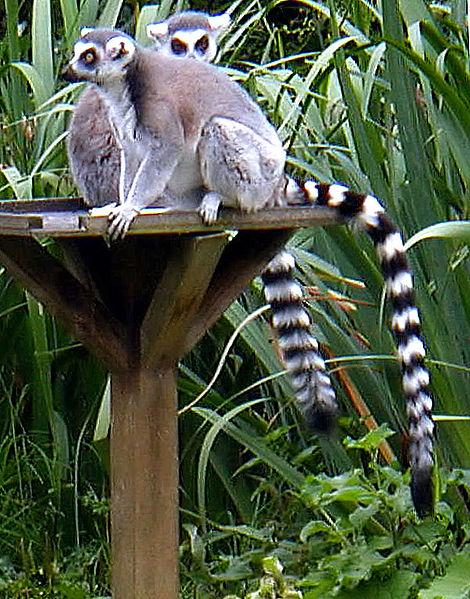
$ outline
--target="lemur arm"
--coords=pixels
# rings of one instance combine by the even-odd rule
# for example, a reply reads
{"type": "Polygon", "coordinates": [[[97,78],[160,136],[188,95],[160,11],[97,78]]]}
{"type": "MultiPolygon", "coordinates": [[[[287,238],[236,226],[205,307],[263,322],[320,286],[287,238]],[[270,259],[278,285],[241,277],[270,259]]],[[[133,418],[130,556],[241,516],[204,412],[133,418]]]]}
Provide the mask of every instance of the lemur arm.
{"type": "Polygon", "coordinates": [[[111,209],[108,218],[110,223],[108,230],[111,241],[124,237],[133,221],[143,208],[157,201],[164,193],[168,183],[171,179],[174,171],[184,147],[184,133],[182,125],[177,116],[164,101],[156,103],[153,115],[152,129],[143,128],[136,131],[136,136],[146,136],[148,140],[146,152],[142,158],[136,171],[130,166],[132,162],[129,156],[133,150],[133,142],[125,142],[121,155],[121,179],[120,192],[123,196],[126,190],[127,196],[120,198],[120,204],[111,209]]]}

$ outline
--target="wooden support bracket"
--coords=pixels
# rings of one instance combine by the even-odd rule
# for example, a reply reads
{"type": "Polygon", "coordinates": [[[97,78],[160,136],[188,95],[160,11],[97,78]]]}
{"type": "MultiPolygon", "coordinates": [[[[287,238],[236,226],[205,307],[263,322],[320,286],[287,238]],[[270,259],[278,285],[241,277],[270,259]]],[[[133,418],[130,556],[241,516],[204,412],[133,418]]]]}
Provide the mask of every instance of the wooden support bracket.
{"type": "Polygon", "coordinates": [[[112,313],[63,266],[36,241],[32,239],[0,236],[0,262],[5,265],[12,276],[27,289],[53,314],[62,321],[76,339],[83,342],[109,367],[114,368],[118,366],[125,369],[128,365],[128,353],[124,344],[125,334],[125,327],[113,317],[112,313]]]}
{"type": "Polygon", "coordinates": [[[186,237],[177,241],[167,259],[167,265],[152,298],[141,328],[142,362],[144,367],[151,367],[156,364],[173,364],[183,355],[186,339],[191,337],[191,327],[223,250],[229,241],[229,235],[225,233],[206,236],[186,237]]]}

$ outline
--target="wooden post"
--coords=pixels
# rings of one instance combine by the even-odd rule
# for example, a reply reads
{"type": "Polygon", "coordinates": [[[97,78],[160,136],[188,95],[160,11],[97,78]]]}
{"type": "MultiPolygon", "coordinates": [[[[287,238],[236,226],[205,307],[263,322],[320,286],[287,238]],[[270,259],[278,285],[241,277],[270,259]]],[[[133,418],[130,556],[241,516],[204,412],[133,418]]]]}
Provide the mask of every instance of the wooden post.
{"type": "Polygon", "coordinates": [[[112,479],[111,483],[112,515],[112,573],[113,599],[178,599],[178,480],[177,427],[176,395],[174,370],[168,367],[164,370],[126,370],[112,373],[112,404],[111,463],[112,479]]]}

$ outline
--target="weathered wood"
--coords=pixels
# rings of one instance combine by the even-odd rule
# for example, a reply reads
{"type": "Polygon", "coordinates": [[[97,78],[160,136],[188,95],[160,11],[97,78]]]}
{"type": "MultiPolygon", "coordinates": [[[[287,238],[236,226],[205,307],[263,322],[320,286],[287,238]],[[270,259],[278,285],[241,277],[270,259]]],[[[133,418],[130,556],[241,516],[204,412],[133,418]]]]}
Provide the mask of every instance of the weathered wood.
{"type": "Polygon", "coordinates": [[[54,241],[60,249],[62,254],[62,261],[65,268],[91,293],[103,303],[103,298],[102,298],[90,272],[89,264],[87,262],[83,257],[78,246],[79,239],[75,238],[59,238],[54,241]]]}
{"type": "Polygon", "coordinates": [[[128,367],[128,351],[123,341],[126,337],[124,327],[113,316],[106,307],[38,243],[31,239],[0,236],[0,262],[5,265],[11,275],[28,290],[53,314],[66,326],[77,340],[84,343],[111,369],[128,367]]]}
{"type": "MultiPolygon", "coordinates": [[[[280,229],[305,227],[313,225],[339,224],[337,212],[329,208],[313,206],[292,206],[265,210],[251,214],[244,214],[234,210],[223,209],[216,223],[210,226],[203,224],[198,214],[192,210],[169,210],[163,213],[157,209],[150,208],[144,209],[131,226],[128,234],[175,233],[205,233],[226,230],[280,229]]],[[[105,234],[107,227],[107,218],[103,216],[95,216],[91,213],[87,213],[80,218],[81,228],[89,234],[105,234]]]]}
{"type": "Polygon", "coordinates": [[[6,212],[18,214],[22,214],[48,212],[72,212],[86,209],[83,201],[78,197],[61,197],[51,198],[19,199],[0,199],[0,212],[6,212]]]}
{"type": "MultiPolygon", "coordinates": [[[[147,235],[157,233],[205,233],[226,230],[300,228],[314,225],[339,224],[338,215],[333,209],[314,206],[292,206],[266,210],[253,214],[244,214],[228,209],[222,210],[218,222],[210,226],[204,225],[195,210],[168,210],[164,212],[157,208],[145,208],[132,225],[128,235],[147,235]]],[[[33,202],[0,202],[0,235],[13,235],[38,236],[45,235],[57,237],[78,237],[102,236],[106,234],[108,222],[106,217],[102,212],[79,210],[75,201],[72,205],[75,207],[68,211],[64,210],[64,204],[49,203],[38,200],[36,210],[33,202]]]]}
{"type": "Polygon", "coordinates": [[[155,367],[155,365],[173,364],[183,355],[186,338],[191,337],[191,324],[198,310],[223,250],[229,241],[229,236],[224,233],[214,235],[180,238],[175,244],[167,258],[167,266],[154,293],[154,296],[141,327],[141,347],[142,363],[144,367],[155,367]]]}
{"type": "Polygon", "coordinates": [[[183,350],[183,355],[191,349],[205,332],[210,329],[230,303],[247,287],[255,276],[261,273],[266,264],[285,243],[292,234],[292,231],[243,231],[238,234],[225,249],[218,264],[208,288],[186,338],[183,350]]]}
{"type": "Polygon", "coordinates": [[[175,377],[174,369],[163,370],[137,369],[114,372],[112,376],[112,416],[111,439],[113,599],[178,599],[178,486],[177,419],[175,377]]]}

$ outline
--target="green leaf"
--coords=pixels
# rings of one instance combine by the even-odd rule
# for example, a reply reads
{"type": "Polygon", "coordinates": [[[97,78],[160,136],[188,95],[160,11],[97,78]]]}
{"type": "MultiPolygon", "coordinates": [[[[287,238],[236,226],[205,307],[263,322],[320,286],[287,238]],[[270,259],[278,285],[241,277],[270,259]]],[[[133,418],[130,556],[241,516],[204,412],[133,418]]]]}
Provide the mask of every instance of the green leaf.
{"type": "Polygon", "coordinates": [[[370,548],[366,543],[364,539],[358,539],[353,546],[348,546],[340,552],[325,559],[325,563],[327,563],[329,568],[333,568],[338,574],[339,581],[342,587],[346,589],[351,589],[355,587],[362,581],[368,581],[371,577],[373,572],[381,568],[386,559],[379,553],[370,548]]]}
{"type": "Polygon", "coordinates": [[[60,0],[61,11],[64,24],[64,30],[70,36],[73,32],[74,36],[78,33],[77,20],[78,16],[77,1],[75,0],[60,0]]]}
{"type": "Polygon", "coordinates": [[[351,523],[356,529],[360,529],[367,525],[374,516],[379,512],[380,506],[379,502],[377,501],[365,507],[359,506],[354,512],[349,515],[349,519],[351,523]]]}
{"type": "Polygon", "coordinates": [[[327,537],[334,542],[338,542],[342,537],[329,525],[325,522],[320,520],[316,520],[310,522],[302,528],[299,537],[302,543],[306,543],[310,537],[319,533],[326,533],[327,537]]]}
{"type": "Polygon", "coordinates": [[[406,599],[411,596],[411,590],[418,577],[414,572],[408,571],[403,569],[394,572],[389,578],[379,579],[375,578],[368,582],[362,583],[353,589],[346,590],[342,590],[336,595],[336,599],[406,599]]]}
{"type": "Polygon", "coordinates": [[[135,30],[135,38],[141,45],[147,46],[151,44],[151,42],[147,35],[146,30],[147,25],[159,21],[160,7],[159,5],[146,5],[141,8],[140,12],[135,30]]]}
{"type": "Polygon", "coordinates": [[[102,396],[94,430],[93,441],[97,442],[105,439],[108,437],[111,419],[111,379],[108,375],[106,386],[102,396]]]}
{"type": "Polygon", "coordinates": [[[69,462],[69,455],[70,451],[69,442],[69,434],[67,426],[63,418],[57,410],[53,410],[51,423],[52,429],[52,435],[54,442],[54,450],[57,461],[57,473],[60,478],[65,479],[67,474],[67,469],[69,462]]]}
{"type": "Polygon", "coordinates": [[[226,566],[222,572],[210,575],[214,581],[221,581],[225,582],[242,580],[252,575],[252,569],[248,565],[245,558],[236,556],[234,557],[225,558],[226,566]]]}
{"type": "Polygon", "coordinates": [[[452,561],[448,567],[446,574],[442,577],[438,577],[433,581],[428,589],[420,591],[419,595],[419,599],[469,599],[470,595],[470,581],[469,577],[470,567],[470,553],[459,553],[452,561]]]}
{"type": "Polygon", "coordinates": [[[259,529],[252,526],[243,525],[231,526],[221,525],[216,528],[222,531],[241,536],[264,543],[272,542],[273,540],[272,530],[267,528],[263,529],[259,529]]]}
{"type": "Polygon", "coordinates": [[[369,452],[377,450],[381,443],[391,436],[395,434],[394,430],[389,429],[386,424],[382,424],[381,426],[370,431],[360,439],[356,440],[352,439],[349,437],[345,438],[344,443],[345,447],[349,449],[361,449],[369,452]]]}
{"type": "Polygon", "coordinates": [[[16,199],[24,199],[31,198],[32,194],[31,178],[25,178],[14,165],[10,167],[6,167],[0,168],[0,172],[6,180],[16,199]]]}
{"type": "Polygon", "coordinates": [[[123,0],[107,0],[104,8],[99,18],[98,26],[103,27],[115,27],[123,4],[123,0]]]}
{"type": "MultiPolygon", "coordinates": [[[[53,61],[52,36],[51,28],[52,24],[51,9],[50,0],[34,0],[33,4],[32,27],[32,65],[36,70],[41,79],[48,96],[52,91],[54,86],[53,61]]],[[[43,102],[39,102],[38,105],[43,102]]]]}
{"type": "MultiPolygon", "coordinates": [[[[36,108],[42,105],[48,99],[49,95],[47,86],[40,73],[34,66],[24,62],[12,62],[12,67],[18,70],[23,76],[29,84],[33,92],[34,103],[36,108]]],[[[48,89],[51,90],[52,86],[48,89]]]]}
{"type": "Polygon", "coordinates": [[[459,241],[470,242],[470,221],[450,221],[448,222],[442,222],[425,228],[414,235],[407,241],[404,247],[407,250],[421,241],[429,239],[442,238],[453,239],[451,240],[459,241]]]}

